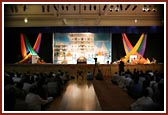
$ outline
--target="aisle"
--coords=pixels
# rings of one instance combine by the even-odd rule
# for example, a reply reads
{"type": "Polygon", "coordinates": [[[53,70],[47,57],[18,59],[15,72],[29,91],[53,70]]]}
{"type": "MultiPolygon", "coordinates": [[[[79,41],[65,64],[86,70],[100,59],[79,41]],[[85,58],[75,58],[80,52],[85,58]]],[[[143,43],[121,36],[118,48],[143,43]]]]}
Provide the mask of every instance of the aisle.
{"type": "Polygon", "coordinates": [[[135,99],[134,99],[128,95],[127,91],[126,91],[114,84],[109,80],[93,80],[93,82],[92,82],[100,104],[102,109],[102,111],[130,111],[130,106],[134,101],[135,103],[135,99]]]}
{"type": "Polygon", "coordinates": [[[46,111],[101,111],[101,108],[96,95],[94,90],[93,85],[91,82],[92,81],[80,80],[73,80],[69,82],[65,90],[62,95],[54,100],[46,111]]]}

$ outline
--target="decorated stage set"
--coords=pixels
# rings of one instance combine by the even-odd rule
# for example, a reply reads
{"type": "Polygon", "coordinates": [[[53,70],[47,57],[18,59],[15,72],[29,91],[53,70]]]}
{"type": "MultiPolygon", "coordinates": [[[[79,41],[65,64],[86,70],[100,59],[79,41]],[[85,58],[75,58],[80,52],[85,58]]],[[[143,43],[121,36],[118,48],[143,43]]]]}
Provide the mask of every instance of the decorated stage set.
{"type": "Polygon", "coordinates": [[[97,60],[98,69],[101,69],[103,73],[105,78],[111,77],[114,73],[114,72],[118,72],[118,65],[122,60],[125,64],[125,70],[129,69],[132,73],[134,69],[145,71],[150,70],[164,72],[164,65],[156,63],[156,59],[149,60],[148,57],[144,57],[145,51],[147,44],[147,34],[143,33],[141,34],[134,45],[130,42],[125,32],[121,34],[122,47],[125,52],[120,58],[114,61],[112,53],[113,53],[113,49],[112,42],[116,42],[112,38],[112,33],[52,33],[52,44],[48,44],[52,46],[52,63],[45,62],[47,61],[39,55],[40,46],[43,36],[40,32],[36,37],[36,42],[32,45],[29,41],[30,38],[27,37],[26,34],[20,33],[20,45],[22,60],[16,62],[12,64],[5,64],[4,71],[19,72],[28,72],[32,73],[37,72],[56,72],[60,69],[67,72],[72,76],[76,76],[77,70],[82,70],[84,75],[86,75],[88,71],[93,72],[95,65],[95,57],[97,60]]]}

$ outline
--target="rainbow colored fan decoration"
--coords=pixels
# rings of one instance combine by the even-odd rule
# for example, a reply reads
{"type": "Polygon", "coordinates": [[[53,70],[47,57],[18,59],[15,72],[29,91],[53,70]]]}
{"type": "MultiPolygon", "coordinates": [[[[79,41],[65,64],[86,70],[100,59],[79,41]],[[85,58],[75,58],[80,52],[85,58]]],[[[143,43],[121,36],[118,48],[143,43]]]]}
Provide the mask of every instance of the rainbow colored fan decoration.
{"type": "Polygon", "coordinates": [[[139,64],[146,64],[150,63],[149,59],[145,59],[143,56],[145,51],[147,39],[147,34],[143,34],[145,33],[141,34],[141,35],[139,39],[135,45],[134,48],[128,39],[125,33],[122,34],[123,43],[126,55],[124,57],[124,61],[125,63],[129,61],[131,61],[130,58],[131,55],[136,55],[138,58],[139,64]]]}
{"type": "Polygon", "coordinates": [[[21,47],[21,51],[23,59],[21,61],[17,62],[17,64],[24,63],[28,63],[29,59],[30,61],[32,57],[32,55],[35,55],[39,57],[37,53],[39,52],[39,49],[40,47],[42,34],[40,32],[38,35],[35,43],[33,47],[32,49],[32,47],[28,40],[28,39],[26,35],[21,33],[20,35],[21,47]]]}

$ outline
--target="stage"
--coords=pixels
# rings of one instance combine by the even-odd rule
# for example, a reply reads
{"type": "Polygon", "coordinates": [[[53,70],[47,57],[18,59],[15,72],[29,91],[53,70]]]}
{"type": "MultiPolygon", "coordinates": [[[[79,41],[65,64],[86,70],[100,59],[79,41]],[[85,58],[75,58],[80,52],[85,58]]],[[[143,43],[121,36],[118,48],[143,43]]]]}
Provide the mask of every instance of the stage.
{"type": "MultiPolygon", "coordinates": [[[[95,74],[96,74],[98,69],[100,69],[103,73],[104,78],[107,79],[112,77],[115,72],[118,72],[118,64],[97,64],[97,66],[96,66],[93,64],[5,64],[4,67],[4,71],[9,72],[28,73],[26,72],[34,73],[38,72],[38,73],[42,72],[46,72],[47,73],[52,72],[56,73],[58,70],[62,70],[64,72],[68,72],[70,76],[74,76],[74,78],[77,74],[77,70],[82,70],[83,74],[83,76],[87,76],[86,75],[88,71],[93,72],[95,67],[95,74]]],[[[145,72],[149,70],[156,71],[156,70],[161,72],[164,73],[164,64],[150,64],[128,65],[129,64],[125,65],[125,72],[128,68],[132,73],[135,68],[140,71],[141,69],[144,73],[145,72]]]]}

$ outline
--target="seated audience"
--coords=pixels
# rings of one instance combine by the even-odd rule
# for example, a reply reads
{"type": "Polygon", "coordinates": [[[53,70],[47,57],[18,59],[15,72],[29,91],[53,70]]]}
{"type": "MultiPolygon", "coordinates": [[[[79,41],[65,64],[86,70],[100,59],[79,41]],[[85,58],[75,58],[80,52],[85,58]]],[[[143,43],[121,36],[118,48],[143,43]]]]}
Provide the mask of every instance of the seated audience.
{"type": "Polygon", "coordinates": [[[87,80],[93,80],[93,75],[89,70],[87,73],[87,80]]]}
{"type": "Polygon", "coordinates": [[[96,80],[103,80],[103,75],[100,69],[98,69],[98,72],[96,76],[96,80]]]}
{"type": "Polygon", "coordinates": [[[46,104],[52,101],[53,99],[54,98],[50,97],[45,100],[40,97],[37,93],[37,85],[36,87],[35,85],[31,87],[28,94],[26,96],[25,101],[28,105],[28,110],[31,111],[41,111],[41,109],[42,111],[41,106],[46,104]]]}
{"type": "Polygon", "coordinates": [[[120,78],[118,73],[116,72],[115,72],[112,79],[112,83],[117,84],[118,84],[119,80],[119,78],[120,78]]]}
{"type": "Polygon", "coordinates": [[[144,94],[145,95],[139,98],[133,103],[130,105],[131,110],[134,111],[138,111],[151,110],[152,109],[151,106],[154,105],[155,105],[152,99],[149,95],[149,93],[147,89],[144,94]]]}

